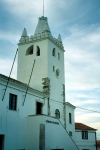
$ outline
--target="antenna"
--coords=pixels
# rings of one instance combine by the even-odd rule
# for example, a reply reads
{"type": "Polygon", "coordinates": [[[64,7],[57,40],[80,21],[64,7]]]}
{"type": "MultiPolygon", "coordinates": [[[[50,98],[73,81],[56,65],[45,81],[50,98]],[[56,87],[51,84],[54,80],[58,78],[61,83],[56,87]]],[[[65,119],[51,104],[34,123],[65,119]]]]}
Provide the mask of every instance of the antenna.
{"type": "Polygon", "coordinates": [[[43,1],[43,17],[44,15],[44,0],[43,1]]]}

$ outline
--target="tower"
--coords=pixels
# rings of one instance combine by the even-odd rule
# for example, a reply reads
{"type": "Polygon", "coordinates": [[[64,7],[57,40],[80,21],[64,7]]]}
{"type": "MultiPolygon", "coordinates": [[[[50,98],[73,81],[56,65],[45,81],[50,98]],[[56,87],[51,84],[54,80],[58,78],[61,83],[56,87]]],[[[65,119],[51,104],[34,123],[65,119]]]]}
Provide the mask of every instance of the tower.
{"type": "Polygon", "coordinates": [[[31,80],[29,86],[33,88],[42,92],[48,93],[50,102],[50,113],[53,117],[55,113],[58,113],[54,111],[56,110],[60,111],[61,117],[63,121],[65,119],[63,118],[64,112],[63,104],[65,100],[64,91],[64,85],[65,81],[64,76],[64,49],[61,38],[60,34],[59,34],[57,39],[52,36],[48,23],[47,17],[43,16],[39,18],[37,27],[36,28],[34,35],[33,35],[29,37],[25,28],[24,29],[18,45],[18,61],[17,76],[17,80],[18,80],[27,84],[29,80],[33,64],[34,62],[33,74],[32,72],[31,80]]]}

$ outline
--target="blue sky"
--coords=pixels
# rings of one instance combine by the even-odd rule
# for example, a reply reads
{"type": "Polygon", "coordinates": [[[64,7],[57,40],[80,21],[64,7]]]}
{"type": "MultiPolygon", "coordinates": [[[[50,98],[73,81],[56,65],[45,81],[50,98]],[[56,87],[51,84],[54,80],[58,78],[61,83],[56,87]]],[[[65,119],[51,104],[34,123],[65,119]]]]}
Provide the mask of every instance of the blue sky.
{"type": "MultiPolygon", "coordinates": [[[[62,37],[63,43],[65,50],[65,68],[66,90],[66,100],[76,106],[100,112],[100,52],[100,0],[60,0],[45,0],[45,9],[44,13],[48,20],[51,31],[53,35],[56,39],[59,33],[60,33],[62,37]]],[[[42,16],[42,0],[28,0],[30,1],[22,0],[1,0],[0,3],[0,73],[2,74],[9,75],[10,70],[13,60],[17,47],[18,42],[22,33],[24,27],[26,28],[29,36],[33,34],[35,30],[38,20],[38,18],[42,16]]],[[[81,122],[95,128],[99,130],[97,131],[98,139],[100,139],[100,117],[100,113],[96,113],[77,108],[76,107],[75,114],[75,119],[77,122],[81,122]]],[[[12,78],[16,78],[16,69],[17,65],[15,64],[12,74],[12,78]]]]}

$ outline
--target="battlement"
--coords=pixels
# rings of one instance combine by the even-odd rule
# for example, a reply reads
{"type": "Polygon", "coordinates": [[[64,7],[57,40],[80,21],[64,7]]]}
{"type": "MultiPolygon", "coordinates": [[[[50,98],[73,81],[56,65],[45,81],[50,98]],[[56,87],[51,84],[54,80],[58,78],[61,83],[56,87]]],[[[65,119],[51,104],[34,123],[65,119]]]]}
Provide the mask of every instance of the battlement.
{"type": "Polygon", "coordinates": [[[31,37],[27,36],[21,36],[20,41],[19,39],[19,44],[24,44],[30,42],[34,42],[38,40],[42,40],[46,38],[48,38],[53,42],[59,47],[64,50],[64,48],[62,42],[52,36],[50,32],[44,31],[43,33],[39,33],[34,35],[29,36],[31,37]]]}

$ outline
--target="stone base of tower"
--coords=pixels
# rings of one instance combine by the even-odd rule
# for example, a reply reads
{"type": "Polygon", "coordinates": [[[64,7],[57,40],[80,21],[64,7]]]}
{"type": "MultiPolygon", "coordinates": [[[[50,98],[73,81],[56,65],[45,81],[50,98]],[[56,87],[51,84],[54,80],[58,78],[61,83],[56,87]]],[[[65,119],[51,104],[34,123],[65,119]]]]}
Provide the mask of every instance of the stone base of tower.
{"type": "Polygon", "coordinates": [[[44,115],[33,116],[35,115],[28,117],[28,130],[27,149],[34,150],[32,149],[39,150],[53,150],[57,149],[62,150],[78,150],[78,148],[75,143],[70,137],[66,130],[65,130],[63,126],[59,120],[53,117],[46,116],[44,115]]]}

